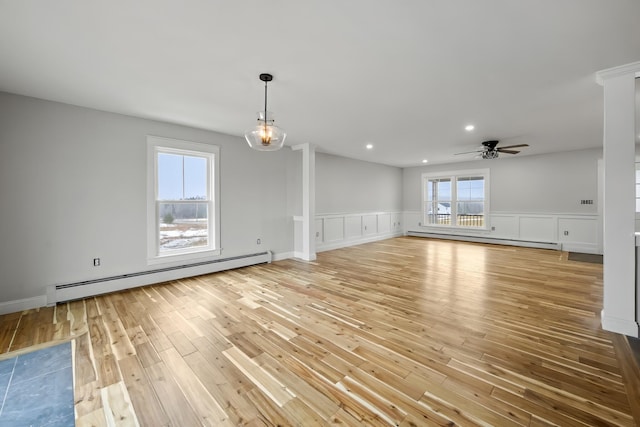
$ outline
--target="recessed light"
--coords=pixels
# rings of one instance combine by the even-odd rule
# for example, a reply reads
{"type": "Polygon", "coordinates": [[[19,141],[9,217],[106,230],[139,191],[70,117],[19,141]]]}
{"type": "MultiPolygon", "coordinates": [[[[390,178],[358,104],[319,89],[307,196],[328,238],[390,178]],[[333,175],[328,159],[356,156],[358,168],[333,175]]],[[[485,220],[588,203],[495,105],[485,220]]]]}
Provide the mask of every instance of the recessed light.
{"type": "Polygon", "coordinates": [[[423,163],[428,163],[428,160],[427,159],[423,159],[422,162],[423,163]]]}
{"type": "Polygon", "coordinates": [[[469,132],[474,130],[475,128],[475,126],[471,124],[465,126],[465,130],[469,132]]]}
{"type": "Polygon", "coordinates": [[[366,145],[366,149],[370,149],[369,150],[373,148],[373,144],[370,143],[366,145]]]}

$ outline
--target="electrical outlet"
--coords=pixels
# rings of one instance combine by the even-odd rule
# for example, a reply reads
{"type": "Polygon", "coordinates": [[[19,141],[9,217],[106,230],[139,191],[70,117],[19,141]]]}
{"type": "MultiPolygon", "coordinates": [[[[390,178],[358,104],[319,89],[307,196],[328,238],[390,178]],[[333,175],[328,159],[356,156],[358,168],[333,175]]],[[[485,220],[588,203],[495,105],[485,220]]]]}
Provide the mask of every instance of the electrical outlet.
{"type": "Polygon", "coordinates": [[[259,246],[261,244],[261,240],[259,237],[256,242],[259,246]]]}
{"type": "Polygon", "coordinates": [[[94,257],[93,262],[94,267],[96,267],[101,265],[100,262],[100,258],[95,258],[94,257]]]}

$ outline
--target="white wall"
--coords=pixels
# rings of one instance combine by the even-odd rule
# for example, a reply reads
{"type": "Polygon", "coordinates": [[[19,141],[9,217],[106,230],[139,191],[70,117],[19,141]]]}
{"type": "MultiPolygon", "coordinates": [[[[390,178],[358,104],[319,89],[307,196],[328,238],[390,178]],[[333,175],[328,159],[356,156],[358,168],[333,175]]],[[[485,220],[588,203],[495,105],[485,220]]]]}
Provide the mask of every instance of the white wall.
{"type": "Polygon", "coordinates": [[[461,163],[407,168],[403,170],[403,202],[405,211],[421,211],[421,174],[427,172],[490,168],[491,193],[490,208],[492,212],[562,213],[597,214],[598,195],[597,190],[597,160],[602,157],[602,149],[584,150],[541,155],[505,157],[492,160],[481,160],[461,163]],[[594,205],[580,205],[581,199],[594,200],[594,205]]]}
{"type": "Polygon", "coordinates": [[[316,214],[379,212],[400,212],[402,208],[402,169],[394,167],[362,161],[321,153],[316,153],[316,214]]]}
{"type": "Polygon", "coordinates": [[[315,229],[315,245],[318,252],[384,239],[402,234],[402,169],[398,168],[321,153],[316,153],[316,202],[315,229]]]}
{"type": "Polygon", "coordinates": [[[1,201],[0,240],[0,303],[42,296],[48,285],[72,282],[148,270],[146,248],[146,138],[147,134],[220,145],[221,193],[221,229],[222,257],[251,253],[269,249],[277,253],[293,252],[293,224],[287,194],[287,178],[288,150],[264,153],[252,151],[242,138],[154,121],[114,114],[4,93],[0,93],[0,195],[1,201]],[[92,267],[93,257],[101,257],[102,267],[92,267]],[[257,237],[263,241],[261,245],[256,244],[257,237]]]}

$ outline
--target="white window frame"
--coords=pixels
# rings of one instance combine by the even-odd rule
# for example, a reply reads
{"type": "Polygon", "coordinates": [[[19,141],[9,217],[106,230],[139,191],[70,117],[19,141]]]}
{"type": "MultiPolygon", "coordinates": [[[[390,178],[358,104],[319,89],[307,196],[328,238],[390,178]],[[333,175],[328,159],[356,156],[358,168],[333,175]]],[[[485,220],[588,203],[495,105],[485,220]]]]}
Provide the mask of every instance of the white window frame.
{"type": "Polygon", "coordinates": [[[195,260],[220,254],[220,207],[219,166],[220,150],[218,146],[194,142],[148,135],[147,140],[147,263],[150,265],[170,262],[195,260]],[[176,250],[169,253],[160,253],[159,242],[159,220],[157,195],[158,179],[158,165],[157,161],[159,153],[170,153],[203,157],[208,158],[208,175],[209,179],[208,186],[209,199],[208,208],[208,245],[176,250]]]}
{"type": "Polygon", "coordinates": [[[638,190],[638,185],[640,185],[640,181],[638,178],[638,172],[640,169],[640,162],[636,159],[635,166],[635,172],[636,176],[635,178],[636,198],[635,196],[636,200],[635,216],[636,220],[640,219],[640,210],[637,209],[638,203],[640,199],[640,193],[638,190]]]}
{"type": "Polygon", "coordinates": [[[426,227],[447,228],[465,230],[486,230],[490,229],[489,213],[490,213],[490,169],[462,170],[425,173],[421,174],[421,189],[422,193],[421,198],[422,222],[421,226],[426,227]],[[456,223],[457,217],[457,182],[459,178],[479,177],[483,177],[484,181],[484,227],[468,226],[461,226],[456,223]],[[451,179],[451,224],[430,224],[427,217],[427,213],[425,208],[427,203],[426,196],[427,192],[426,183],[428,179],[451,179]]]}

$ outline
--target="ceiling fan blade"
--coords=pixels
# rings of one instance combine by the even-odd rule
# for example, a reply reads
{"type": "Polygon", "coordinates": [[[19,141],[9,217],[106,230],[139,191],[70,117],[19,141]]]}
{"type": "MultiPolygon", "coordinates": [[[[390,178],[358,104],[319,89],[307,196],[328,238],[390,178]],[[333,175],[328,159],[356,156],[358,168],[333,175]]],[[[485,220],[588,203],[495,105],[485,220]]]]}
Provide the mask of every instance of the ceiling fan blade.
{"type": "Polygon", "coordinates": [[[530,145],[526,144],[517,144],[519,145],[514,145],[498,147],[498,149],[507,149],[512,148],[527,147],[530,145]]]}
{"type": "Polygon", "coordinates": [[[474,150],[476,151],[463,152],[459,153],[455,153],[454,155],[470,154],[473,153],[480,153],[484,150],[474,150]]]}
{"type": "Polygon", "coordinates": [[[498,148],[497,151],[501,153],[514,154],[516,154],[520,152],[521,151],[510,150],[506,150],[502,148],[498,148]]]}

